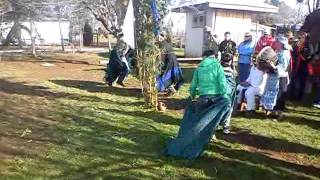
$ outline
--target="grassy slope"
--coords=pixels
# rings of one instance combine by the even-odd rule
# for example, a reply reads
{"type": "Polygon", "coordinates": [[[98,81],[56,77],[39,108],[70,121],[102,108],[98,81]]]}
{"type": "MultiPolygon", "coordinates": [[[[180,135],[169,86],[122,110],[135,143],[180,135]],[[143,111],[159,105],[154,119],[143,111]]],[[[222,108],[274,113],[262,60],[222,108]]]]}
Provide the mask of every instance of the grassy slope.
{"type": "MultiPolygon", "coordinates": [[[[310,165],[315,163],[319,168],[320,160],[319,154],[320,144],[319,133],[320,111],[303,107],[291,107],[292,112],[289,117],[280,122],[257,119],[247,119],[240,117],[233,118],[233,126],[238,134],[226,137],[218,133],[219,142],[210,145],[204,155],[195,161],[180,160],[163,156],[162,152],[168,139],[176,135],[179,123],[182,115],[176,111],[169,111],[165,113],[155,112],[143,106],[143,100],[136,89],[129,90],[106,87],[102,84],[92,82],[70,81],[63,78],[54,80],[41,82],[37,87],[22,83],[15,83],[2,79],[6,84],[29,89],[22,91],[6,91],[11,95],[0,100],[1,135],[10,139],[12,145],[17,140],[16,146],[9,147],[11,156],[5,160],[0,160],[0,179],[166,179],[257,179],[316,179],[319,174],[319,169],[310,165]],[[284,160],[282,156],[283,152],[289,160],[284,160]],[[301,164],[299,159],[303,162],[307,161],[311,164],[301,164]],[[276,152],[280,156],[272,155],[271,151],[276,152]],[[32,132],[24,131],[28,128],[32,132]]],[[[187,83],[178,95],[173,98],[179,100],[187,96],[187,83]]]]}

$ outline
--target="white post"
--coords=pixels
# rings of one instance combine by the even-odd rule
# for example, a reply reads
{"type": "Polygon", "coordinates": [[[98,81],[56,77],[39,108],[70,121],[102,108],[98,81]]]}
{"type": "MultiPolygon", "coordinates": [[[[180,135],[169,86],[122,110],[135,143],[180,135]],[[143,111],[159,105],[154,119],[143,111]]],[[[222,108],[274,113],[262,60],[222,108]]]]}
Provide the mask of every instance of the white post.
{"type": "Polygon", "coordinates": [[[59,12],[58,17],[58,21],[60,33],[61,43],[62,50],[64,53],[65,49],[64,44],[64,39],[62,31],[61,22],[61,7],[63,6],[60,6],[60,1],[58,1],[58,7],[59,9],[58,14],[59,12]]]}
{"type": "Polygon", "coordinates": [[[256,39],[255,37],[256,41],[255,39],[256,42],[255,43],[259,42],[258,41],[258,36],[259,24],[259,20],[257,20],[256,25],[256,35],[255,33],[256,39]]]}
{"type": "Polygon", "coordinates": [[[110,34],[108,34],[108,42],[109,52],[112,48],[111,45],[111,41],[110,34]]]}
{"type": "Polygon", "coordinates": [[[34,27],[35,25],[32,19],[30,22],[30,29],[31,33],[30,31],[31,41],[31,45],[32,53],[35,57],[36,56],[36,52],[35,37],[36,39],[35,34],[35,27],[34,27]]]}

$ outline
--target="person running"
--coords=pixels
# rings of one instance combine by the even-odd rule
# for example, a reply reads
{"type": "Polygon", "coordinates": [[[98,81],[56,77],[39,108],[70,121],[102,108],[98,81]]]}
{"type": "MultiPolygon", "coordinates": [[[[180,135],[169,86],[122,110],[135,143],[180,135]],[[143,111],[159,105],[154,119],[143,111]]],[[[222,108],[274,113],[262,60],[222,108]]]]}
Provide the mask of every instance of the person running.
{"type": "Polygon", "coordinates": [[[162,63],[160,75],[157,76],[157,83],[156,87],[159,92],[164,92],[164,91],[168,92],[168,95],[172,95],[176,93],[180,88],[184,82],[182,71],[180,67],[179,63],[173,49],[170,41],[166,36],[166,34],[162,33],[160,38],[161,40],[161,46],[164,51],[162,55],[163,59],[162,58],[162,63]]]}
{"type": "Polygon", "coordinates": [[[116,46],[111,50],[109,58],[109,62],[107,65],[105,80],[109,86],[113,86],[114,81],[117,80],[117,84],[123,87],[125,87],[124,81],[128,74],[129,70],[128,64],[126,61],[124,54],[124,50],[120,48],[118,47],[120,46],[116,46]]]}
{"type": "Polygon", "coordinates": [[[240,83],[241,83],[245,82],[249,75],[251,67],[251,62],[252,56],[254,52],[254,43],[252,39],[252,35],[249,33],[245,33],[244,40],[239,46],[238,49],[239,59],[238,63],[239,71],[239,79],[240,83]]]}
{"type": "Polygon", "coordinates": [[[198,95],[199,97],[197,100],[192,102],[186,109],[180,127],[177,137],[170,142],[169,143],[165,151],[166,155],[190,159],[195,159],[201,155],[205,147],[209,142],[216,129],[222,121],[223,121],[229,116],[231,109],[231,102],[227,94],[227,86],[226,79],[223,68],[220,63],[216,58],[218,51],[211,50],[204,53],[204,58],[195,71],[193,77],[190,89],[190,96],[194,101],[198,95]]]}

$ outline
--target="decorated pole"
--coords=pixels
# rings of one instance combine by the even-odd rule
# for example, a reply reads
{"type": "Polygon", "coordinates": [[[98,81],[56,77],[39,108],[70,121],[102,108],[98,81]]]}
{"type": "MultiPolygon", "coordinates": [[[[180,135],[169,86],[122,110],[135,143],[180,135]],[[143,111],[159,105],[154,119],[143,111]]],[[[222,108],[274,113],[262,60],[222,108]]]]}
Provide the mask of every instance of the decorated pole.
{"type": "Polygon", "coordinates": [[[167,2],[163,0],[158,1],[154,0],[133,0],[134,7],[135,25],[136,45],[137,53],[136,55],[138,71],[139,78],[141,82],[142,92],[144,96],[147,103],[157,108],[158,102],[157,90],[156,83],[156,78],[159,73],[160,66],[161,50],[158,44],[158,36],[160,33],[160,28],[161,18],[166,12],[166,7],[167,2]]]}

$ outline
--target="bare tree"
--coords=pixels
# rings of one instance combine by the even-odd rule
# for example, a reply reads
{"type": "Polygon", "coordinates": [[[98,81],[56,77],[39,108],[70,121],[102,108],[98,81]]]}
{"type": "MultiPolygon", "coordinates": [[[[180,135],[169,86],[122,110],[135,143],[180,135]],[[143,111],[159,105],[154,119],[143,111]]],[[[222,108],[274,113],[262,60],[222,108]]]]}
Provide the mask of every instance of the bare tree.
{"type": "Polygon", "coordinates": [[[315,10],[320,8],[320,0],[297,0],[297,3],[306,3],[308,6],[309,13],[313,12],[315,10]]]}
{"type": "Polygon", "coordinates": [[[119,39],[122,31],[121,26],[123,23],[124,18],[128,1],[129,0],[93,0],[89,2],[87,1],[82,1],[85,7],[89,9],[92,13],[97,21],[101,22],[105,29],[116,38],[119,39]]]}

